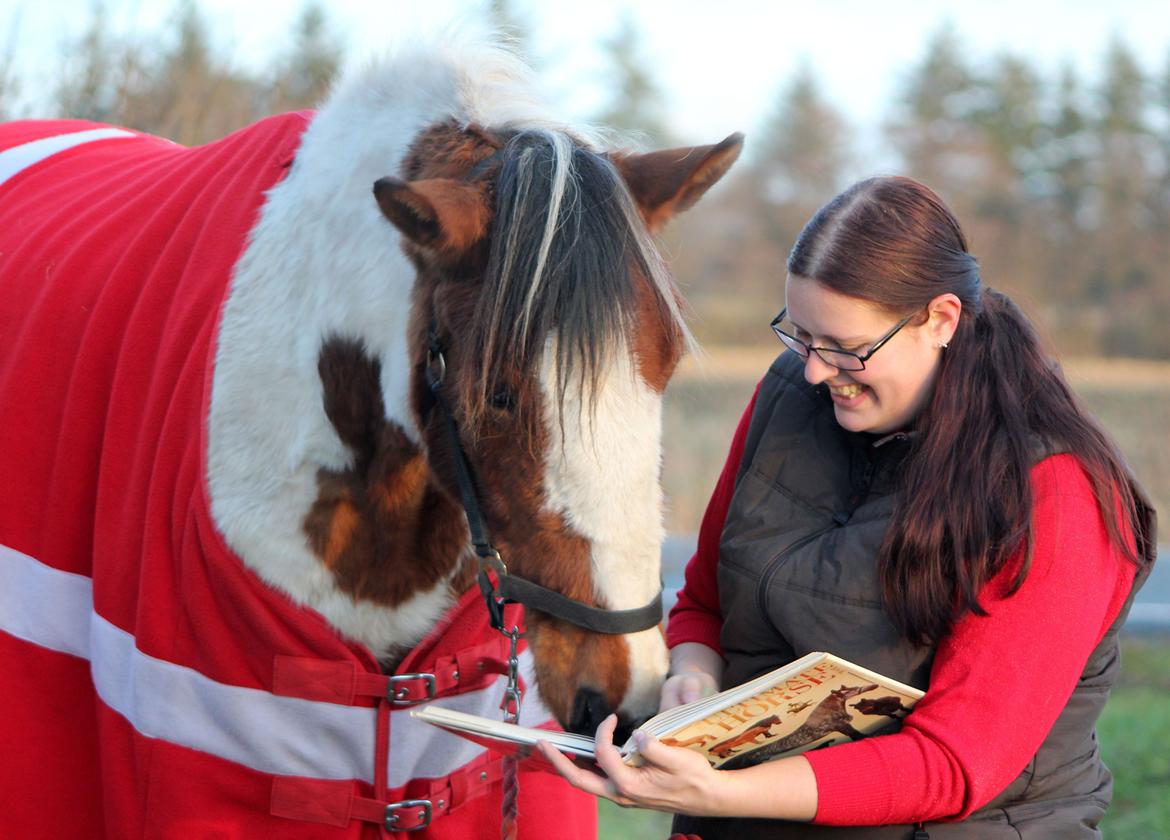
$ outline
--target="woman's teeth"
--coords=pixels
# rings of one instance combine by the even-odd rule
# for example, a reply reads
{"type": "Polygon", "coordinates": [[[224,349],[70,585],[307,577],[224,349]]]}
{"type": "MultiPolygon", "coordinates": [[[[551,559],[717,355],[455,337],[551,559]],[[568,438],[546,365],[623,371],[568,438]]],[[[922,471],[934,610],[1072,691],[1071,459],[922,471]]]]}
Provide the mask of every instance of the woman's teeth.
{"type": "Polygon", "coordinates": [[[838,387],[831,387],[831,392],[835,395],[845,398],[852,398],[860,395],[863,389],[862,385],[854,383],[838,387]]]}

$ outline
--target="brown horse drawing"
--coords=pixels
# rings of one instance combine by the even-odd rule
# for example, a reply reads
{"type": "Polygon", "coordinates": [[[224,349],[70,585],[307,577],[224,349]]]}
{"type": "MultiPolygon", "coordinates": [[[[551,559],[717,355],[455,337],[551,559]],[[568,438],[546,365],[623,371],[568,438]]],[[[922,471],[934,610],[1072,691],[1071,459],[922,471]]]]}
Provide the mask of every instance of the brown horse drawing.
{"type": "Polygon", "coordinates": [[[660,739],[662,743],[669,746],[682,747],[687,747],[704,744],[708,741],[716,739],[714,735],[701,733],[690,738],[681,740],[669,737],[665,737],[660,739]]]}
{"type": "Polygon", "coordinates": [[[805,746],[834,733],[839,733],[855,741],[864,736],[852,726],[846,701],[863,693],[877,689],[876,685],[869,684],[858,686],[843,686],[830,692],[813,710],[806,721],[789,735],[766,744],[758,749],[738,755],[720,766],[721,769],[736,769],[761,763],[796,748],[805,746]]]}
{"type": "Polygon", "coordinates": [[[863,698],[852,704],[852,708],[856,709],[860,714],[875,716],[880,715],[899,720],[912,710],[904,706],[900,698],[896,696],[884,696],[876,698],[863,698]]]}
{"type": "Polygon", "coordinates": [[[737,735],[716,744],[709,749],[709,753],[719,758],[725,758],[735,753],[742,746],[755,743],[757,738],[768,736],[771,727],[781,722],[778,716],[773,715],[759,720],[750,727],[737,735]]]}

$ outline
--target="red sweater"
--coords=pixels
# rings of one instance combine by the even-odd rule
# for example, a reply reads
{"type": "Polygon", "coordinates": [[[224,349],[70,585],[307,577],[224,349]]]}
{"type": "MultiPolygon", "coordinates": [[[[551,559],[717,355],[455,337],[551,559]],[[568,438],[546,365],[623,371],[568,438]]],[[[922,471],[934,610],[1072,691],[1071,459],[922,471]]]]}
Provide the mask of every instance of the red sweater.
{"type": "MultiPolygon", "coordinates": [[[[1033,556],[1031,569],[1021,588],[1011,597],[1005,596],[1022,556],[1018,555],[979,593],[987,617],[969,614],[957,621],[953,633],[938,644],[927,691],[899,732],[807,753],[817,780],[818,806],[816,824],[867,825],[962,819],[995,797],[1026,767],[1067,702],[1090,654],[1118,614],[1132,586],[1135,569],[1111,544],[1089,481],[1074,456],[1057,454],[1033,466],[1033,556]],[[995,694],[994,687],[1013,685],[1010,695],[995,694]]],[[[742,418],[699,530],[697,551],[687,567],[684,587],[669,617],[668,645],[697,641],[720,652],[721,618],[716,575],[720,537],[728,510],[755,400],[754,396],[742,418]]]]}

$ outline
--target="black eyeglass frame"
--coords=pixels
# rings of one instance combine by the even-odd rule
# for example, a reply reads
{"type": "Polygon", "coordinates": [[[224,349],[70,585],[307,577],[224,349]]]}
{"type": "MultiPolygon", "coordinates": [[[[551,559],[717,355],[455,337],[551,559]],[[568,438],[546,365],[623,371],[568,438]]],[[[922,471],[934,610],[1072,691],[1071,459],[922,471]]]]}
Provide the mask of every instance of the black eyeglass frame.
{"type": "Polygon", "coordinates": [[[874,342],[867,352],[863,355],[835,348],[814,347],[780,329],[779,325],[787,313],[787,307],[784,307],[770,323],[770,327],[780,341],[806,360],[812,352],[816,353],[819,359],[827,364],[840,370],[853,371],[865,371],[865,363],[918,313],[913,313],[899,321],[894,327],[874,342]],[[857,361],[858,367],[847,367],[833,360],[833,357],[844,357],[857,361]]]}

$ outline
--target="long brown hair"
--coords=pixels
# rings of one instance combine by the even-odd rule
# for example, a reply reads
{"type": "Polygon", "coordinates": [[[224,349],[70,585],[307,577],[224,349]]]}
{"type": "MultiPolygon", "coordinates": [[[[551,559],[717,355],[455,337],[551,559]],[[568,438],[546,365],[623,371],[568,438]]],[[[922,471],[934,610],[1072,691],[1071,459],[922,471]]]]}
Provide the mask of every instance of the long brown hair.
{"type": "Polygon", "coordinates": [[[980,589],[1022,545],[1027,550],[1012,591],[1025,579],[1031,562],[1031,466],[1040,451],[1074,453],[1088,475],[1112,542],[1133,562],[1144,567],[1153,553],[1149,506],[1109,436],[1086,411],[1069,386],[1055,361],[1045,352],[1031,322],[1007,296],[982,285],[980,271],[957,220],[934,192],[907,177],[880,177],[859,182],[824,206],[805,226],[788,259],[788,271],[846,295],[869,301],[902,318],[924,309],[935,296],[951,292],[963,302],[959,325],[944,353],[932,395],[918,417],[893,516],[877,561],[886,609],[902,636],[919,643],[942,638],[965,611],[986,615],[977,598],[980,589]],[[1133,534],[1136,552],[1126,538],[1133,534]]]}

